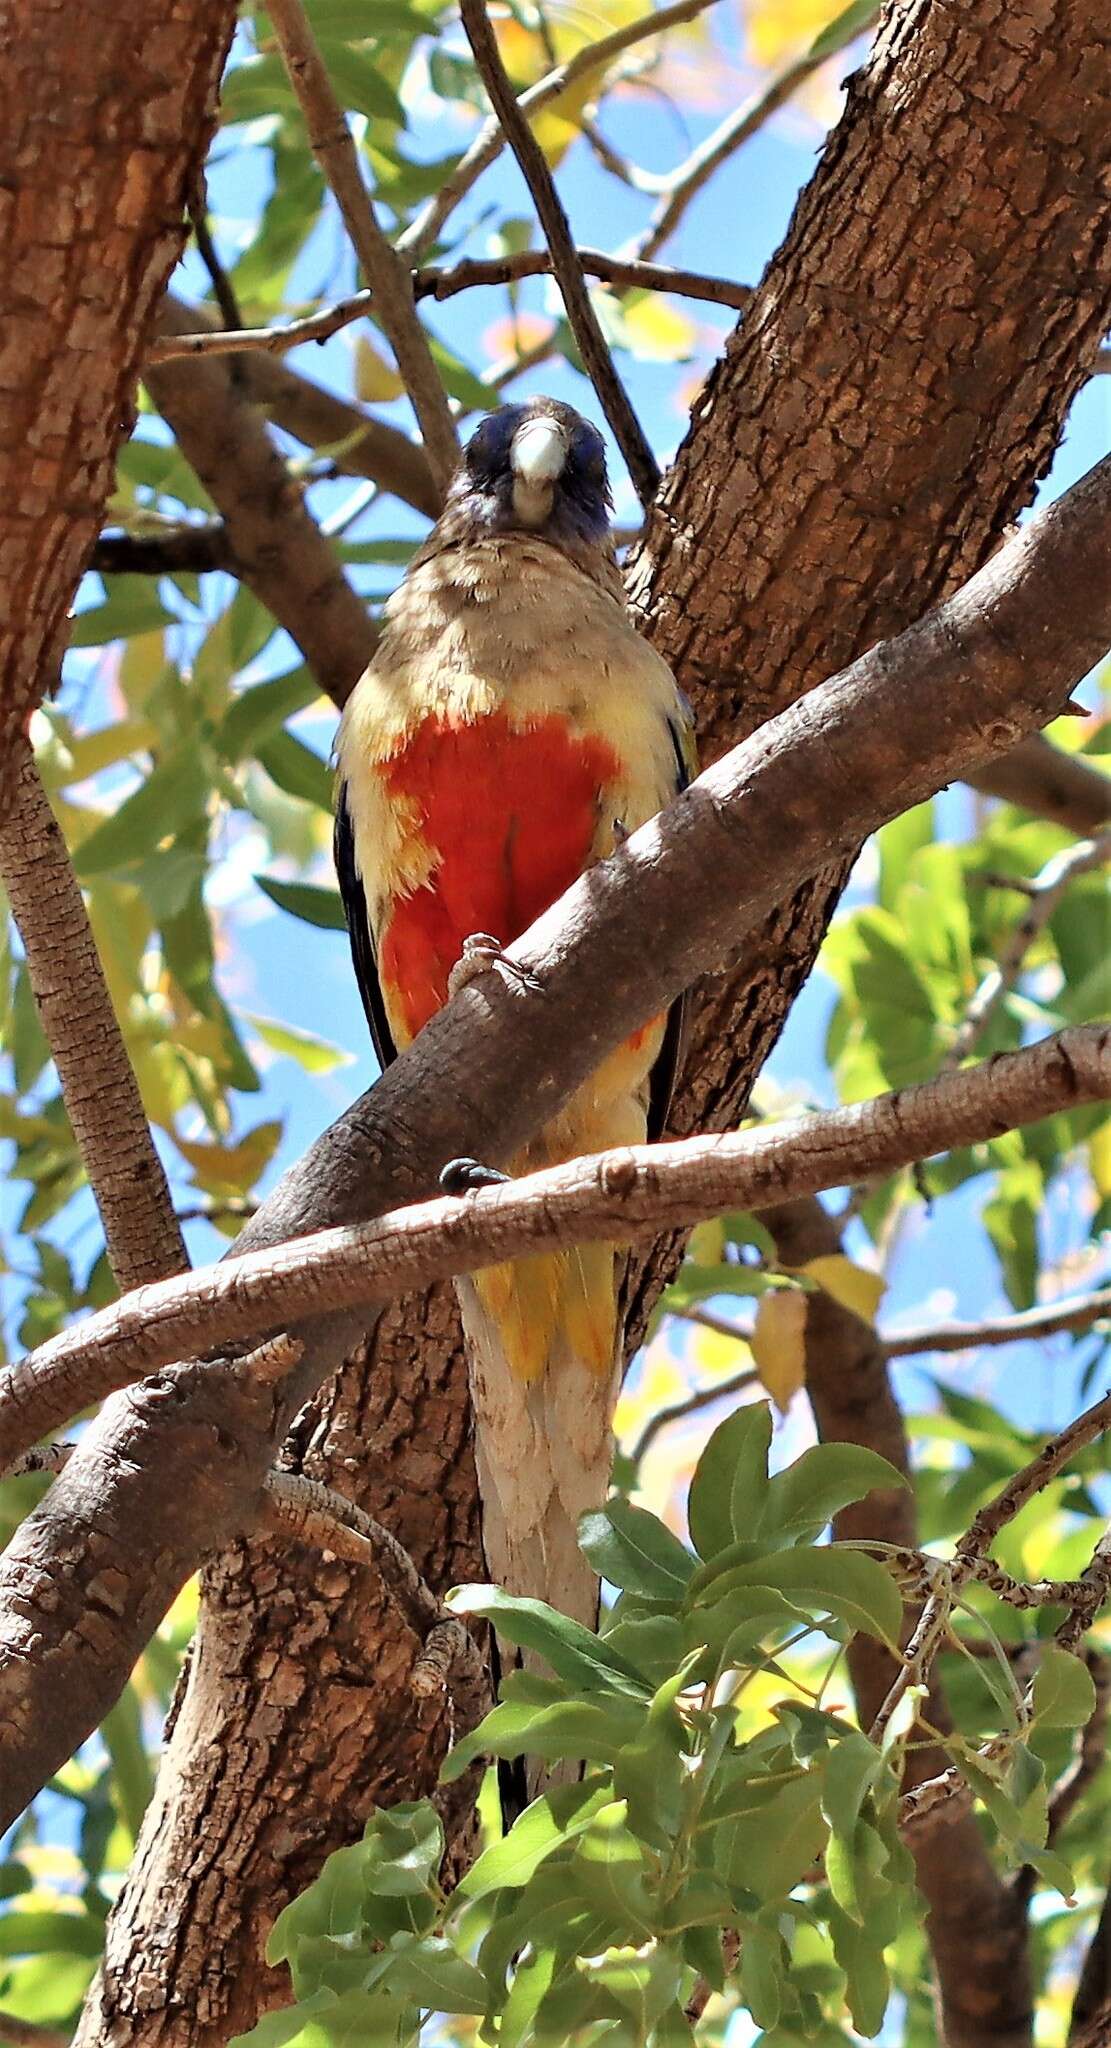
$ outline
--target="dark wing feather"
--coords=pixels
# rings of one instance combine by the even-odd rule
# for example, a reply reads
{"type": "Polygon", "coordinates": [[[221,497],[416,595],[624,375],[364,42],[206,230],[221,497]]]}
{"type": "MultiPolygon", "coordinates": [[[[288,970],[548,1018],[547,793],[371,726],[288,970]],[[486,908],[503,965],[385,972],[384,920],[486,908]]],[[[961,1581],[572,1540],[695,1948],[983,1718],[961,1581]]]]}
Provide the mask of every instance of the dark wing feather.
{"type": "MultiPolygon", "coordinates": [[[[665,1128],[676,1081],[685,1054],[689,1014],[689,996],[685,993],[670,1007],[660,1052],[650,1074],[647,1125],[647,1138],[653,1142],[661,1136],[665,1128]]],[[[684,725],[669,719],[669,729],[676,761],[676,793],[687,787],[697,769],[693,749],[693,716],[684,696],[680,700],[683,713],[688,715],[684,725]]]]}
{"type": "Polygon", "coordinates": [[[354,969],[373,1043],[383,1070],[396,1058],[397,1052],[385,1010],[373,939],[368,923],[365,894],[356,861],[354,833],[343,782],[338,785],[334,840],[334,858],[348,929],[354,969]]]}

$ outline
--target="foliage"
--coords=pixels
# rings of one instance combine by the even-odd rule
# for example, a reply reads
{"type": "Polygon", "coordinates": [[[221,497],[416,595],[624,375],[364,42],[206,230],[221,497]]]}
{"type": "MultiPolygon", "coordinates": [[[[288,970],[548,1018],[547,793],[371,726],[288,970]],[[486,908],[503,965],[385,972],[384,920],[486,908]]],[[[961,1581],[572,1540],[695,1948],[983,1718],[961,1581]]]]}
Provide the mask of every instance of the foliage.
{"type": "MultiPolygon", "coordinates": [[[[766,1408],[746,1406],[709,1436],[701,1408],[632,1456],[645,1423],[677,1397],[750,1365],[782,1413],[772,1464],[807,1441],[803,1340],[807,1299],[819,1289],[867,1320],[933,1314],[959,1240],[967,1313],[984,1314],[1093,1284],[1096,1232],[1111,1220],[1111,1145],[1087,1110],[940,1160],[860,1194],[840,1253],[786,1271],[765,1226],[736,1214],[698,1232],[624,1400],[617,1493],[583,1538],[618,1597],[597,1643],[550,1614],[472,1591],[464,1603],[545,1659],[550,1675],[521,1672],[448,1769],[483,1751],[590,1758],[585,1781],[557,1788],[487,1846],[450,1899],[439,1890],[440,1836],[428,1806],[381,1813],[278,1924],[273,1955],[290,1963],[299,2010],[264,2020],[255,2042],[395,2039],[418,2011],[497,2019],[499,2041],[562,2040],[594,2011],[596,2040],[687,2039],[682,2007],[697,1973],[721,1986],[720,1929],[740,1932],[740,1962],[699,2037],[741,2003],[780,2048],[807,2026],[825,2043],[876,2029],[890,1981],[908,2048],[932,2041],[924,1939],[894,1825],[895,1748],[881,1755],[847,1716],[843,1647],[851,1628],[895,1631],[894,1585],[873,1557],[815,1541],[831,1514],[878,1476],[862,1450],[811,1450],[768,1478],[766,1408]],[[574,1960],[593,1943],[607,1961],[589,1975],[574,1960]]],[[[38,760],[82,883],[116,1010],[196,1257],[216,1257],[258,1196],[367,1073],[329,862],[331,709],[277,621],[234,575],[88,575],[59,694],[33,721],[38,760]]],[[[824,950],[808,1016],[825,1028],[825,1056],[774,1064],[761,1113],[859,1097],[933,1073],[1025,904],[998,877],[1033,878],[1068,837],[1003,805],[974,817],[950,796],[893,823],[870,848],[824,950]]],[[[63,2029],[76,2018],[140,1824],[196,1601],[190,1588],[146,1651],[120,1704],[4,1843],[0,1872],[0,2008],[63,2029]]],[[[1058,2031],[1105,1876],[1111,1771],[1099,1769],[1062,1837],[1082,1913],[1056,1897],[1065,1872],[1043,1856],[1045,1796],[1072,1756],[1069,1722],[1087,1702],[1079,1667],[1044,1658],[1036,1725],[1015,1730],[1014,1657],[1050,1633],[1054,1610],[1022,1613],[974,1588],[941,1660],[960,1760],[1005,1727],[1009,1754],[975,1779],[994,1855],[1040,1857],[1034,1957],[1040,2005],[1058,2031]]],[[[245,6],[208,173],[213,233],[245,325],[284,322],[358,283],[261,4],[245,6]]],[[[688,120],[723,113],[742,83],[819,40],[832,59],[808,108],[830,114],[847,42],[874,10],[829,0],[748,0],[740,37],[709,15],[581,81],[537,123],[544,149],[575,187],[577,217],[609,226],[651,197],[617,190],[593,164],[585,114],[673,160],[688,120]]],[[[9,1181],[0,1252],[7,1349],[26,1351],[114,1293],[15,933],[0,915],[0,1124],[9,1181]]],[[[475,131],[482,92],[443,0],[375,0],[370,36],[366,0],[310,0],[308,10],[389,232],[410,230],[475,131]]],[[[983,1352],[904,1373],[921,1541],[943,1555],[981,1505],[1096,1380],[1103,1349],[1091,1333],[994,1375],[983,1352]]],[[[373,612],[403,572],[425,520],[360,473],[357,432],[366,416],[413,428],[383,335],[369,322],[292,361],[348,408],[344,433],[317,444],[279,431],[288,475],[373,612]]],[[[519,389],[551,388],[590,406],[555,288],[535,280],[434,306],[426,322],[461,417],[519,389]]],[[[661,294],[594,292],[621,369],[664,455],[734,316],[661,294]]],[[[1070,887],[982,1040],[983,1053],[1107,1010],[1107,953],[1100,880],[1070,887]]],[[[217,511],[147,391],[110,505],[113,528],[141,540],[213,521],[217,511]]],[[[1105,1503],[1105,1458],[1093,1448],[998,1537],[993,1554],[1019,1580],[1073,1576],[1088,1563],[1105,1503]]],[[[589,9],[506,7],[498,31],[517,85],[640,11],[641,0],[602,0],[589,9]]],[[[535,239],[517,187],[499,173],[445,223],[432,260],[515,252],[535,239]]],[[[721,233],[712,216],[681,239],[675,260],[718,270],[721,233]]],[[[4,1540],[41,1494],[41,1480],[0,1484],[4,1540]]],[[[177,286],[212,306],[210,279],[192,251],[177,286]]],[[[1064,721],[1053,740],[1097,755],[1108,740],[1064,721]]],[[[747,156],[730,202],[755,218],[747,156]]]]}
{"type": "MultiPolygon", "coordinates": [[[[907,1719],[878,1746],[844,1714],[835,1690],[847,1640],[860,1630],[890,1645],[900,1630],[902,1598],[883,1565],[851,1545],[817,1542],[831,1514],[872,1490],[905,1483],[880,1456],[856,1445],[822,1445],[770,1476],[771,1410],[758,1401],[721,1422],[701,1454],[690,1489],[691,1550],[654,1515],[619,1497],[581,1521],[581,1547],[618,1596],[598,1637],[537,1601],[512,1598],[493,1586],[460,1589],[455,1611],[486,1618],[527,1660],[503,1679],[498,1706],[447,1758],[441,1777],[451,1783],[478,1758],[529,1756],[572,1769],[484,1848],[450,1896],[439,1886],[444,1835],[432,1801],[374,1813],[360,1843],[332,1854],[315,1884],[281,1914],[270,1939],[268,1959],[289,1964],[297,2002],[264,2018],[236,2048],[335,2048],[348,2039],[416,2045],[425,2017],[481,2015],[483,2039],[522,2048],[581,2039],[652,2048],[694,2039],[686,2007],[699,1980],[732,1997],[775,2042],[847,2040],[836,2024],[846,2010],[859,2034],[879,2032],[891,1994],[888,1952],[917,1921],[912,1858],[899,1833],[899,1792],[907,1719]],[[783,1656],[808,1644],[817,1683],[790,1678],[783,1656]]],[[[1043,1852],[1047,1822],[1042,1742],[1091,1715],[1091,1681],[1082,1662],[1049,1644],[1042,1655],[1031,1718],[990,1765],[975,1761],[959,1735],[947,1747],[983,1796],[1005,1850],[1015,1861],[1036,1859],[1050,1883],[1071,1891],[1068,1868],[1043,1852]]]]}

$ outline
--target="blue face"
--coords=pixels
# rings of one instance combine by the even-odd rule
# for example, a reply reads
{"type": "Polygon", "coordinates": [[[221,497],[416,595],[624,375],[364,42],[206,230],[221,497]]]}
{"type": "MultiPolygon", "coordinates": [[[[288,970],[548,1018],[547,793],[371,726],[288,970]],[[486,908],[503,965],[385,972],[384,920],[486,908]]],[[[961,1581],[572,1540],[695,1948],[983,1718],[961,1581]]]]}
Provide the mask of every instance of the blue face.
{"type": "Polygon", "coordinates": [[[528,421],[538,417],[555,419],[567,435],[568,451],[562,472],[554,484],[552,512],[540,531],[543,536],[597,544],[605,538],[609,525],[610,498],[603,440],[595,427],[568,406],[552,399],[505,407],[486,417],[472,436],[450,495],[454,505],[464,506],[488,532],[521,528],[514,511],[511,447],[516,431],[528,421]]]}

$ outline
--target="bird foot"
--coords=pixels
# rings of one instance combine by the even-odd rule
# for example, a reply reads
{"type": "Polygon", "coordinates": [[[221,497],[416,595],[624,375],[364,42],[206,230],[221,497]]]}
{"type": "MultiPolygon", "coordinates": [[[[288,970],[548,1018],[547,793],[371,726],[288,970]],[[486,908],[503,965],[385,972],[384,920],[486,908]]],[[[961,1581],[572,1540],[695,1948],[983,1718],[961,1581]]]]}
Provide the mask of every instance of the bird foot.
{"type": "Polygon", "coordinates": [[[439,1184],[442,1191],[451,1196],[459,1196],[479,1188],[504,1183],[510,1177],[494,1168],[469,1157],[462,1157],[450,1160],[440,1172],[439,1184]]]}
{"type": "Polygon", "coordinates": [[[521,987],[533,989],[540,987],[535,977],[525,968],[508,956],[498,939],[487,933],[474,933],[464,939],[462,954],[450,971],[448,978],[448,994],[451,999],[463,989],[494,969],[499,969],[521,987]]]}

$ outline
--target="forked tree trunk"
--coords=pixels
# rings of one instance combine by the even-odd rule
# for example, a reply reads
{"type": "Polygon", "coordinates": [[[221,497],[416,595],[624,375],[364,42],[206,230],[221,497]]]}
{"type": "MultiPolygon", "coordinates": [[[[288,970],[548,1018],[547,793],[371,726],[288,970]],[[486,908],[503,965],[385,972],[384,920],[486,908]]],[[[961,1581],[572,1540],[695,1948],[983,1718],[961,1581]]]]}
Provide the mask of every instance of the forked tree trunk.
{"type": "MultiPolygon", "coordinates": [[[[1111,120],[1111,26],[1101,0],[913,0],[891,12],[779,252],[701,400],[632,575],[646,628],[697,703],[706,754],[735,740],[881,636],[898,630],[984,561],[1043,475],[1106,318],[1111,285],[1106,187],[1111,120]]],[[[427,1790],[444,1731],[419,1717],[406,1686],[412,1648],[366,1578],[340,1565],[256,1543],[229,1556],[207,1581],[199,1652],[131,1878],[110,1924],[107,1957],[78,2037],[86,2048],[215,2048],[288,1990],[262,1959],[267,1926],[333,1847],[357,1835],[370,1805],[427,1790]]],[[[465,1388],[453,1311],[435,1295],[388,1319],[296,1438],[295,1458],[392,1522],[428,1577],[441,1585],[476,1570],[474,1481],[466,1449],[465,1388]],[[386,1462],[390,1498],[375,1490],[373,1474],[386,1462]]],[[[728,980],[705,993],[678,1117],[680,1130],[734,1120],[810,966],[845,876],[838,866],[789,904],[728,980]]],[[[1029,2039],[1029,1986],[1020,1943],[985,1942],[972,1974],[947,1918],[935,1944],[950,2048],[1017,2047],[1029,2039]]],[[[994,1926],[1001,1893],[970,1823],[952,1832],[945,1880],[966,1913],[994,1926]]],[[[657,1260],[634,1286],[634,1319],[660,1283],[657,1260]]]]}

